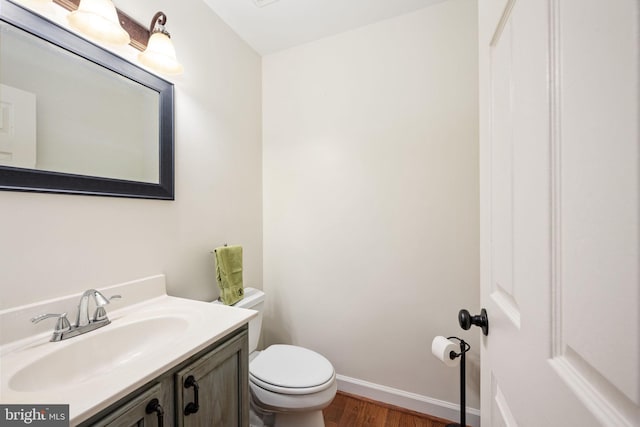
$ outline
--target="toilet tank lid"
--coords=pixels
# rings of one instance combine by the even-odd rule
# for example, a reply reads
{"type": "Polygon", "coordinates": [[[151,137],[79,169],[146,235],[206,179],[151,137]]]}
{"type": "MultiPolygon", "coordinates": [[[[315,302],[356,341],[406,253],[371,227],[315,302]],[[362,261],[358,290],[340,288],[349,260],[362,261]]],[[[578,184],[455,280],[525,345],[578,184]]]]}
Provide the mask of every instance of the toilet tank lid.
{"type": "MultiPolygon", "coordinates": [[[[258,289],[250,287],[246,287],[244,290],[244,295],[242,299],[231,306],[242,308],[246,308],[250,309],[254,307],[259,303],[264,302],[265,296],[264,292],[258,289]]],[[[216,300],[212,302],[219,304],[223,304],[220,300],[216,300]]]]}

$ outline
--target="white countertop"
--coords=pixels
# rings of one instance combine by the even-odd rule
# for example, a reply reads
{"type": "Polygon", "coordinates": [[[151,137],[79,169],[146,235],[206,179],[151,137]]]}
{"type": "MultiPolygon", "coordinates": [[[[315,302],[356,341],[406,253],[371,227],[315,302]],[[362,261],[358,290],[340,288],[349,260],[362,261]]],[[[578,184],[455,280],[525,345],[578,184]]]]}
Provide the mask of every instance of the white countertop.
{"type": "Polygon", "coordinates": [[[79,336],[58,342],[50,342],[52,326],[48,332],[26,337],[0,346],[0,401],[4,404],[69,404],[71,426],[80,423],[248,322],[257,312],[250,310],[168,296],[164,294],[107,313],[112,324],[79,336]],[[106,354],[98,369],[93,369],[96,362],[91,354],[106,354]],[[133,350],[115,348],[119,342],[132,343],[133,350]],[[82,368],[87,363],[91,368],[90,375],[85,375],[82,368]],[[149,325],[153,326],[151,334],[142,333],[149,325]],[[33,372],[43,373],[31,379],[33,372]],[[127,334],[139,334],[128,338],[127,334]]]}

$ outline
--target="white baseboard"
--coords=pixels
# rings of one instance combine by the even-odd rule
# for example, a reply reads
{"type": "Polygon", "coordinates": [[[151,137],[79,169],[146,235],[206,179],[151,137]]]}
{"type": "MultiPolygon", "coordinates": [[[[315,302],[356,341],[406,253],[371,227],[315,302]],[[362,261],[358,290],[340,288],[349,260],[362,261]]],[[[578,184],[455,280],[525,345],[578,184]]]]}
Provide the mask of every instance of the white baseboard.
{"type": "MultiPolygon", "coordinates": [[[[444,401],[413,393],[341,375],[336,375],[338,386],[338,390],[388,404],[408,409],[413,411],[430,415],[437,417],[459,422],[459,404],[444,401]]],[[[466,413],[466,424],[475,427],[480,427],[480,410],[472,408],[467,408],[466,413]]]]}

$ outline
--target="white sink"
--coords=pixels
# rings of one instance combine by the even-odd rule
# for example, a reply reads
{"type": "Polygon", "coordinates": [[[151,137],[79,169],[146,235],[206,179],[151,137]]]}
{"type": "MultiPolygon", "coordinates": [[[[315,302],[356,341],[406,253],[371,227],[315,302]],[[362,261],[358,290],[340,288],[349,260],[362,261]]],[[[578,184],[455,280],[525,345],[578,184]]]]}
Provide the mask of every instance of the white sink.
{"type": "MultiPolygon", "coordinates": [[[[44,327],[37,333],[0,345],[0,395],[3,404],[70,404],[70,425],[76,425],[129,394],[248,322],[255,315],[256,311],[166,296],[163,276],[154,276],[149,279],[128,283],[110,290],[109,294],[123,294],[122,302],[134,302],[120,308],[114,303],[108,313],[111,323],[93,331],[58,342],[50,342],[53,326],[47,333],[44,327]]],[[[29,305],[0,313],[0,329],[11,333],[12,327],[33,326],[28,319],[41,312],[64,312],[61,306],[52,307],[48,301],[41,306],[29,305]]],[[[63,298],[66,306],[75,304],[80,296],[75,295],[63,298]]]]}
{"type": "MultiPolygon", "coordinates": [[[[176,340],[189,326],[188,320],[180,317],[158,317],[117,325],[113,323],[95,331],[89,332],[82,336],[70,338],[67,346],[56,349],[33,361],[16,372],[9,380],[9,387],[16,391],[25,391],[50,390],[76,386],[97,376],[112,371],[120,365],[125,364],[145,354],[151,354],[176,340]]],[[[52,347],[59,343],[51,343],[52,347]]]]}

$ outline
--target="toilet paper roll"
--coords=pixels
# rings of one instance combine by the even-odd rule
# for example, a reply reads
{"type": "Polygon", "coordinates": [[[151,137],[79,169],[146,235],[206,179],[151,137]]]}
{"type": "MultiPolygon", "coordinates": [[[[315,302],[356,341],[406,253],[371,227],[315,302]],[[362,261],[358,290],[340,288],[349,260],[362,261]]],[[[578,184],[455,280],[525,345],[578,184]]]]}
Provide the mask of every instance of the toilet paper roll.
{"type": "Polygon", "coordinates": [[[458,343],[452,341],[442,336],[436,336],[432,342],[432,354],[437,358],[443,362],[446,366],[450,367],[454,367],[459,366],[460,358],[451,359],[450,355],[452,351],[457,354],[460,350],[460,347],[458,343]]]}

